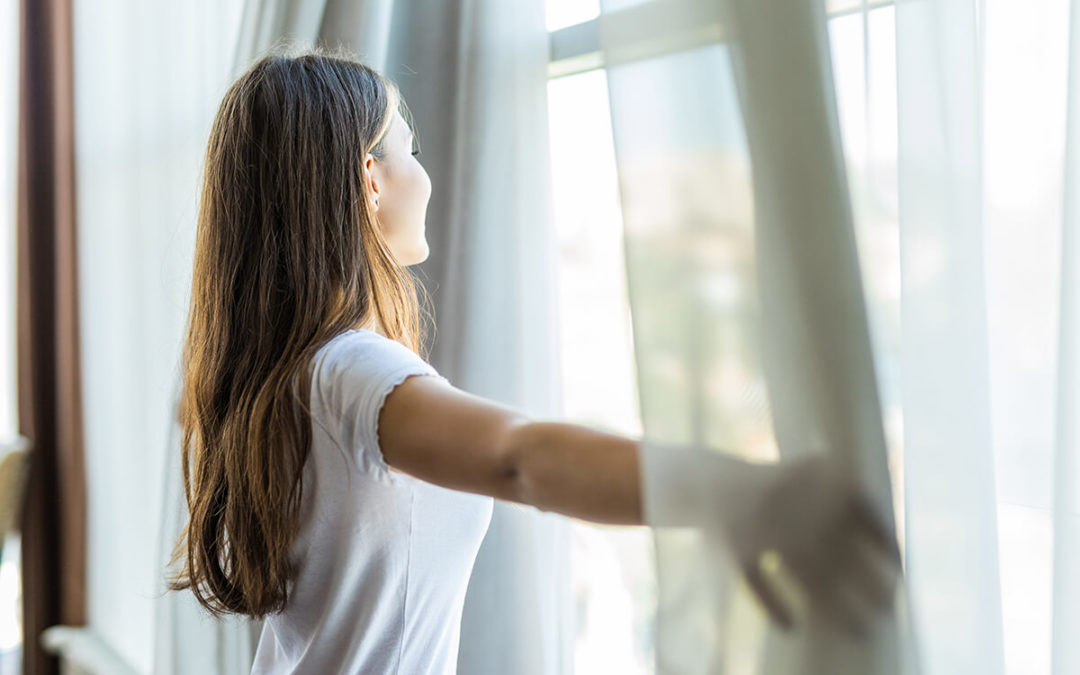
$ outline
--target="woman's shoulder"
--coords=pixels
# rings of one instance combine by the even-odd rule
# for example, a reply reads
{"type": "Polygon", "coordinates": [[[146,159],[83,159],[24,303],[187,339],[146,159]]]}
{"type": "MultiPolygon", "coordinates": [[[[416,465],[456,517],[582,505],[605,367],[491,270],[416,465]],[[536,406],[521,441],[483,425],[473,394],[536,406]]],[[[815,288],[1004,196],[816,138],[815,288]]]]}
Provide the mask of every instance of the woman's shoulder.
{"type": "MultiPolygon", "coordinates": [[[[433,367],[405,345],[373,331],[362,329],[352,329],[332,338],[319,352],[314,362],[311,396],[313,416],[319,419],[344,447],[377,449],[377,423],[379,413],[390,391],[411,375],[440,375],[433,367]]],[[[381,456],[376,452],[371,455],[371,461],[379,465],[381,456]]]]}
{"type": "Polygon", "coordinates": [[[376,374],[408,368],[434,372],[434,368],[417,354],[400,342],[368,329],[350,329],[332,338],[319,351],[316,357],[316,376],[326,378],[356,374],[376,374]]]}
{"type": "Polygon", "coordinates": [[[348,345],[366,342],[385,340],[390,339],[374,331],[367,329],[357,329],[355,328],[346,330],[329,339],[321,348],[320,352],[329,351],[348,345]]]}
{"type": "Polygon", "coordinates": [[[336,355],[347,354],[358,351],[374,350],[380,352],[399,352],[403,350],[408,353],[416,356],[414,352],[403,344],[391,338],[369,329],[359,328],[361,329],[349,329],[328,340],[319,351],[319,355],[336,355]]]}

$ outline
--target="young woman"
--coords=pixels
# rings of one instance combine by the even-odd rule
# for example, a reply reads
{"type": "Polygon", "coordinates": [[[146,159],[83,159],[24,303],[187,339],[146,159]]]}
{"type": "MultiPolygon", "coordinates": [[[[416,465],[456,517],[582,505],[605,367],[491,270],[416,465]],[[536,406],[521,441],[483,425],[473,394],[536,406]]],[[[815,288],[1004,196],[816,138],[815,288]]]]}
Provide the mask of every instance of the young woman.
{"type": "Polygon", "coordinates": [[[432,184],[418,160],[407,110],[394,84],[347,56],[310,51],[264,57],[230,87],[210,131],[199,217],[182,400],[184,482],[191,517],[176,548],[173,589],[189,589],[210,612],[265,617],[254,673],[454,673],[465,589],[496,498],[601,523],[636,525],[716,524],[764,608],[781,626],[792,626],[792,611],[773,590],[758,562],[770,550],[825,613],[855,631],[864,619],[860,608],[889,605],[891,580],[872,564],[867,541],[898,561],[895,545],[851,483],[824,459],[758,466],[710,452],[667,448],[573,424],[533,420],[520,412],[457,389],[426,362],[417,288],[407,267],[428,257],[423,225],[432,184]],[[647,463],[661,488],[643,505],[640,468],[647,463]]]}

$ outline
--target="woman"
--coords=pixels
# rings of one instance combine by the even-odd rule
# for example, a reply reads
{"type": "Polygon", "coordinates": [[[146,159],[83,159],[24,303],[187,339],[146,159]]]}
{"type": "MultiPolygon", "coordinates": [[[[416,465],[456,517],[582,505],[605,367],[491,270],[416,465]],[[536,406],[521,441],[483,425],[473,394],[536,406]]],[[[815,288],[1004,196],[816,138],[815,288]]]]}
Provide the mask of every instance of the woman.
{"type": "Polygon", "coordinates": [[[870,541],[898,562],[895,546],[849,481],[824,459],[758,466],[704,451],[666,450],[633,439],[567,423],[534,421],[517,411],[458,390],[421,357],[424,345],[418,296],[408,267],[428,258],[423,222],[432,185],[418,159],[407,110],[394,84],[351,58],[311,50],[294,56],[275,54],[262,59],[230,86],[210,131],[199,217],[182,402],[184,479],[190,517],[173,559],[183,563],[171,587],[191,590],[208,611],[265,617],[254,672],[327,673],[454,672],[464,591],[496,498],[601,523],[633,525],[687,525],[716,522],[751,586],[772,618],[785,628],[793,624],[792,610],[772,591],[757,563],[763,552],[774,549],[811,599],[850,630],[860,629],[857,598],[888,607],[892,579],[878,574],[858,546],[870,541]],[[645,523],[640,477],[642,461],[664,450],[656,464],[661,492],[645,523]]]}

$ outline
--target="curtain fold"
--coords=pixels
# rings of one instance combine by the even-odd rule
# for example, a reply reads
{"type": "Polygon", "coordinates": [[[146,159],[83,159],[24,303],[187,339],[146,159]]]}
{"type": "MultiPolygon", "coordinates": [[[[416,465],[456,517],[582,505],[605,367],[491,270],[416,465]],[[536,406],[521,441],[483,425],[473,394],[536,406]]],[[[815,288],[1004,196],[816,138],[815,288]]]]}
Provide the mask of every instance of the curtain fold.
{"type": "Polygon", "coordinates": [[[1034,6],[1001,0],[975,2],[902,0],[895,7],[896,34],[898,218],[902,272],[902,383],[907,558],[915,621],[926,672],[1070,673],[1080,666],[1075,603],[1079,573],[1075,425],[1076,172],[1077,4],[1062,0],[1034,6]]]}
{"type": "MultiPolygon", "coordinates": [[[[392,20],[400,3],[396,0],[326,0],[326,6],[318,33],[319,42],[329,46],[346,45],[358,55],[365,64],[381,73],[385,73],[387,54],[394,37],[392,20]]],[[[431,6],[429,11],[442,11],[431,6]]]]}
{"type": "MultiPolygon", "coordinates": [[[[328,0],[243,0],[243,9],[234,51],[232,74],[234,79],[243,73],[251,62],[277,42],[312,43],[318,34],[328,0]]],[[[364,0],[356,0],[355,5],[372,4],[364,0]]]]}
{"type": "Polygon", "coordinates": [[[976,3],[953,0],[904,0],[896,5],[899,222],[902,271],[903,381],[906,559],[921,647],[934,673],[973,669],[990,674],[1004,672],[994,466],[991,450],[991,415],[985,270],[981,244],[984,239],[983,189],[982,38],[976,3]]]}
{"type": "MultiPolygon", "coordinates": [[[[824,451],[841,460],[875,503],[879,519],[891,530],[895,530],[882,412],[879,399],[835,97],[830,49],[823,4],[814,2],[795,4],[765,0],[733,0],[729,3],[734,69],[752,164],[758,278],[762,305],[763,359],[781,460],[824,451]],[[778,47],[774,36],[786,37],[778,47]]],[[[808,614],[806,629],[793,640],[771,631],[765,647],[764,673],[915,673],[917,667],[908,634],[906,588],[900,583],[895,614],[874,623],[871,639],[859,646],[837,632],[822,615],[808,614]]]]}
{"type": "Polygon", "coordinates": [[[69,0],[28,1],[20,2],[20,35],[17,219],[17,350],[19,431],[32,442],[25,499],[21,515],[21,563],[23,594],[23,673],[41,675],[60,672],[57,659],[43,653],[40,632],[57,622],[81,626],[86,621],[86,485],[84,468],[77,279],[74,88],[71,4],[69,0]]]}
{"type": "MultiPolygon", "coordinates": [[[[156,602],[154,617],[153,675],[245,675],[250,673],[263,621],[232,615],[212,620],[189,592],[168,592],[156,602]],[[192,649],[190,645],[199,645],[199,649],[192,649]]],[[[158,555],[162,570],[171,555],[172,549],[187,520],[188,512],[182,484],[181,431],[179,424],[172,422],[169,436],[167,460],[164,465],[163,490],[164,497],[158,555]]]]}
{"type": "MultiPolygon", "coordinates": [[[[614,0],[605,4],[601,27],[626,228],[627,263],[645,434],[662,440],[706,446],[758,459],[781,459],[828,452],[842,460],[874,499],[884,523],[892,523],[892,498],[886,463],[886,451],[835,106],[823,7],[819,3],[753,2],[700,2],[672,0],[628,7],[614,0]],[[668,23],[659,39],[643,38],[662,15],[668,23]]],[[[903,590],[898,617],[879,623],[868,645],[854,646],[818,617],[808,616],[806,631],[789,637],[766,626],[711,534],[658,530],[656,534],[660,594],[657,651],[659,673],[913,673],[903,637],[903,590]]]]}
{"type": "Polygon", "coordinates": [[[1053,463],[1053,536],[1051,626],[1051,674],[1056,675],[1080,671],[1080,650],[1075,643],[1075,636],[1080,634],[1080,605],[1070,599],[1080,598],[1080,442],[1077,409],[1080,404],[1080,364],[1076,347],[1080,342],[1080,278],[1076,274],[1080,261],[1080,190],[1067,187],[1080,185],[1080,2],[1073,0],[1070,4],[1065,158],[1061,253],[1060,310],[1058,326],[1057,371],[1058,381],[1053,463]]]}

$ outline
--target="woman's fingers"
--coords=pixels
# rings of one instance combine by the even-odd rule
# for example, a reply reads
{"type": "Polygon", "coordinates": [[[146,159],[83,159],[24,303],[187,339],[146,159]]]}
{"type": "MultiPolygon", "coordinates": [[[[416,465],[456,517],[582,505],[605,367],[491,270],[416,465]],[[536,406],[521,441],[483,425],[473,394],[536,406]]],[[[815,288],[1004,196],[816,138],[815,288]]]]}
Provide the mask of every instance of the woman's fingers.
{"type": "MultiPolygon", "coordinates": [[[[814,616],[832,623],[839,629],[858,639],[865,638],[869,629],[868,622],[871,618],[865,600],[851,586],[836,578],[826,578],[819,574],[807,574],[806,567],[790,570],[805,591],[814,616]]],[[[742,569],[747,583],[772,621],[786,631],[795,627],[792,612],[781,599],[768,577],[757,564],[748,564],[742,569]]]]}
{"type": "Polygon", "coordinates": [[[773,621],[785,630],[790,630],[793,626],[794,622],[790,611],[780,599],[778,595],[764,575],[760,567],[755,563],[750,563],[743,568],[746,581],[773,621]]]}
{"type": "Polygon", "coordinates": [[[784,561],[805,592],[811,609],[811,616],[828,621],[840,630],[860,639],[865,638],[869,629],[869,623],[873,618],[873,607],[885,602],[883,584],[864,555],[857,551],[857,540],[852,532],[837,532],[819,540],[815,550],[802,552],[802,556],[796,556],[784,561]]]}
{"type": "Polygon", "coordinates": [[[877,618],[875,609],[864,594],[849,583],[841,582],[835,586],[828,605],[831,615],[839,618],[838,624],[852,636],[859,639],[865,639],[869,634],[872,624],[877,618]]]}
{"type": "MultiPolygon", "coordinates": [[[[775,546],[786,572],[783,578],[796,582],[803,590],[812,617],[835,624],[841,631],[860,638],[865,637],[876,618],[876,610],[888,611],[892,608],[897,577],[902,569],[899,547],[890,527],[879,517],[870,500],[828,461],[803,460],[777,472],[769,490],[750,512],[755,519],[728,533],[741,557],[760,554],[764,546],[775,546]]],[[[742,568],[750,587],[774,622],[785,628],[793,627],[793,618],[775,581],[756,559],[742,568]]]]}
{"type": "Polygon", "coordinates": [[[898,568],[902,567],[902,558],[897,539],[881,521],[874,507],[864,495],[857,493],[855,500],[855,504],[852,512],[857,528],[875,544],[898,568]]]}
{"type": "Polygon", "coordinates": [[[882,612],[891,611],[895,592],[895,575],[891,563],[882,559],[881,553],[864,537],[856,535],[846,538],[841,553],[841,580],[860,600],[882,612]]]}
{"type": "Polygon", "coordinates": [[[866,610],[862,604],[844,581],[834,577],[822,583],[806,587],[812,617],[816,616],[830,622],[838,629],[858,639],[864,638],[868,631],[866,610]]]}

